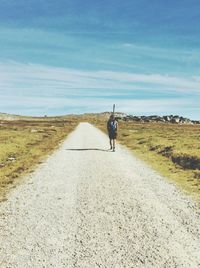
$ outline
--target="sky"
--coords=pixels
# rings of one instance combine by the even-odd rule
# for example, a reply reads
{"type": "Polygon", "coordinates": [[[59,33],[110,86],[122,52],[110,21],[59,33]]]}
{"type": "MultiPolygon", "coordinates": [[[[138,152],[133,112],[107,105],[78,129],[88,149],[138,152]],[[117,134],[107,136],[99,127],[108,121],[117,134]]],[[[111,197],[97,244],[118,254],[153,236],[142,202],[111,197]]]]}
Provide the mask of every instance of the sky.
{"type": "Polygon", "coordinates": [[[114,102],[118,111],[136,115],[164,115],[169,114],[180,115],[194,119],[200,119],[200,0],[150,0],[56,0],[0,0],[0,112],[37,116],[46,115],[59,115],[75,113],[96,112],[110,111],[114,102]]]}

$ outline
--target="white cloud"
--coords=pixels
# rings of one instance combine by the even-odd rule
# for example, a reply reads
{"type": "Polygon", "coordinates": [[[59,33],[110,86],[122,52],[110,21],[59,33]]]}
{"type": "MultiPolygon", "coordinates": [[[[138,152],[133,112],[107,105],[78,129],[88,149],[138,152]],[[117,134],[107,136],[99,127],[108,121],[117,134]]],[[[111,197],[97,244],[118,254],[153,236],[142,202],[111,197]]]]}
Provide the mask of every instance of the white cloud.
{"type": "Polygon", "coordinates": [[[91,112],[109,110],[113,102],[117,103],[120,110],[124,112],[141,114],[164,113],[176,113],[183,114],[190,110],[190,114],[194,117],[195,113],[200,112],[197,104],[200,94],[200,77],[195,77],[187,78],[159,75],[161,74],[135,74],[119,72],[105,71],[84,71],[29,64],[21,64],[13,62],[7,62],[5,63],[0,63],[0,102],[1,112],[9,112],[31,114],[61,114],[71,112],[91,112]],[[135,98],[128,96],[128,92],[132,93],[136,91],[139,97],[135,98]],[[187,93],[194,94],[193,99],[187,99],[187,93]],[[160,97],[155,98],[153,93],[159,93],[160,97]],[[176,91],[176,97],[168,96],[176,91]],[[162,92],[166,94],[162,98],[162,92]],[[149,95],[144,97],[144,93],[149,95]]]}
{"type": "Polygon", "coordinates": [[[0,104],[2,112],[6,112],[18,114],[31,115],[46,115],[44,114],[52,115],[72,113],[97,112],[110,111],[113,103],[117,103],[117,110],[123,112],[130,114],[144,115],[155,114],[163,115],[166,114],[178,114],[196,119],[199,119],[200,110],[199,106],[199,102],[192,102],[185,100],[172,99],[142,100],[126,99],[120,100],[117,98],[108,99],[90,98],[77,98],[72,96],[71,98],[45,97],[35,97],[13,96],[14,97],[4,96],[0,95],[0,104]]]}
{"type": "Polygon", "coordinates": [[[72,89],[107,89],[113,91],[113,90],[122,89],[136,90],[146,88],[153,90],[159,89],[161,91],[166,89],[170,91],[185,92],[191,91],[200,92],[200,79],[197,77],[186,78],[157,74],[138,74],[121,72],[103,71],[85,71],[52,67],[29,64],[7,63],[0,63],[0,84],[1,90],[7,88],[15,90],[21,88],[26,88],[28,92],[29,90],[40,88],[44,90],[52,88],[69,90],[72,89]]]}

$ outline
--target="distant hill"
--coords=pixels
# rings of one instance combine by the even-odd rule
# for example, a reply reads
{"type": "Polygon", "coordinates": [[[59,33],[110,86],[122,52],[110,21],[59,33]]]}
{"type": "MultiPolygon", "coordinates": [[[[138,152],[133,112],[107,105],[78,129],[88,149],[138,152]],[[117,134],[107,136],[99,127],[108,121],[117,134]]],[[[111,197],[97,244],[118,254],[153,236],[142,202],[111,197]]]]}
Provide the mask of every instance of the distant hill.
{"type": "Polygon", "coordinates": [[[42,120],[46,119],[51,120],[62,120],[71,116],[78,116],[76,115],[70,115],[54,116],[26,116],[10,114],[4,113],[0,113],[0,120],[5,120],[9,121],[18,120],[42,120]]]}
{"type": "Polygon", "coordinates": [[[8,121],[13,120],[17,120],[21,118],[22,117],[18,115],[14,115],[5,113],[0,113],[0,120],[10,120],[8,121]]]}
{"type": "MultiPolygon", "coordinates": [[[[193,120],[177,115],[172,115],[160,116],[156,115],[146,116],[142,116],[128,115],[125,113],[121,112],[117,112],[116,111],[115,116],[118,120],[129,121],[134,121],[143,123],[144,122],[161,122],[165,123],[184,124],[200,124],[200,120],[193,120]]],[[[9,121],[16,120],[33,120],[44,119],[55,120],[64,119],[70,117],[70,116],[75,117],[81,117],[81,116],[85,117],[89,116],[89,117],[93,116],[102,117],[106,119],[113,113],[109,112],[103,112],[101,113],[87,113],[76,115],[76,114],[57,116],[43,116],[39,117],[23,116],[4,113],[0,113],[0,120],[5,120],[9,121]]]]}
{"type": "MultiPolygon", "coordinates": [[[[143,116],[127,115],[126,113],[119,112],[117,112],[116,111],[115,116],[118,120],[129,121],[134,121],[143,123],[144,122],[161,122],[165,123],[184,124],[200,124],[200,120],[192,120],[188,118],[182,117],[184,116],[174,115],[169,115],[161,116],[157,115],[143,116]]],[[[92,116],[97,116],[107,118],[113,113],[109,112],[103,112],[101,113],[91,113],[85,114],[83,115],[92,116]]]]}

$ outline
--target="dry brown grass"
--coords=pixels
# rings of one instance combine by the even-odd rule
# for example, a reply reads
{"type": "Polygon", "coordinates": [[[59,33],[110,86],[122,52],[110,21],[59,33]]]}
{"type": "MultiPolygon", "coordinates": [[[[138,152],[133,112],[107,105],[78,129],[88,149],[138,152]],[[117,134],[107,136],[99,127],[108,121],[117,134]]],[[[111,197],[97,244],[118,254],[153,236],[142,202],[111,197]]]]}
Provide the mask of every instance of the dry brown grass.
{"type": "MultiPolygon", "coordinates": [[[[200,201],[200,125],[182,125],[158,123],[147,123],[129,122],[119,121],[119,130],[118,141],[129,148],[140,158],[145,161],[161,174],[170,179],[170,181],[177,185],[196,199],[200,201]]],[[[106,133],[106,118],[94,117],[90,119],[101,129],[106,133]]]]}
{"type": "Polygon", "coordinates": [[[70,116],[69,117],[47,118],[29,118],[11,121],[1,120],[0,123],[0,184],[0,198],[1,200],[5,198],[6,194],[10,188],[15,187],[22,175],[32,171],[35,165],[39,163],[46,156],[53,151],[76,126],[78,123],[79,118],[70,116]]]}
{"type": "MultiPolygon", "coordinates": [[[[145,161],[161,174],[167,177],[186,192],[191,194],[200,201],[200,170],[199,166],[200,156],[200,125],[183,125],[151,123],[124,122],[119,121],[119,130],[118,141],[129,148],[140,158],[145,161]]],[[[0,198],[2,199],[10,188],[15,186],[20,180],[21,176],[33,170],[35,165],[56,148],[60,143],[75,127],[81,121],[90,122],[106,132],[106,126],[107,116],[86,114],[88,115],[48,118],[31,118],[23,117],[21,120],[11,121],[0,120],[0,131],[0,198]]]]}

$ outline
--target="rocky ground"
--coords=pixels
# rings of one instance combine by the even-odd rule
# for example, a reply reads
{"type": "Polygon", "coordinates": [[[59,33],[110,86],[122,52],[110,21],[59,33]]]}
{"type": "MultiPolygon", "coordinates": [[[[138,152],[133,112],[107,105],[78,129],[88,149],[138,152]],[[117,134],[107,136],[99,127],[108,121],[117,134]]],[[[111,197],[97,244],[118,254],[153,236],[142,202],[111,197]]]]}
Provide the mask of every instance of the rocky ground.
{"type": "Polygon", "coordinates": [[[159,122],[177,124],[200,124],[200,120],[192,120],[181,116],[175,115],[157,116],[159,115],[145,116],[137,116],[120,114],[116,116],[118,117],[117,118],[125,121],[129,121],[144,122],[159,122]]]}

